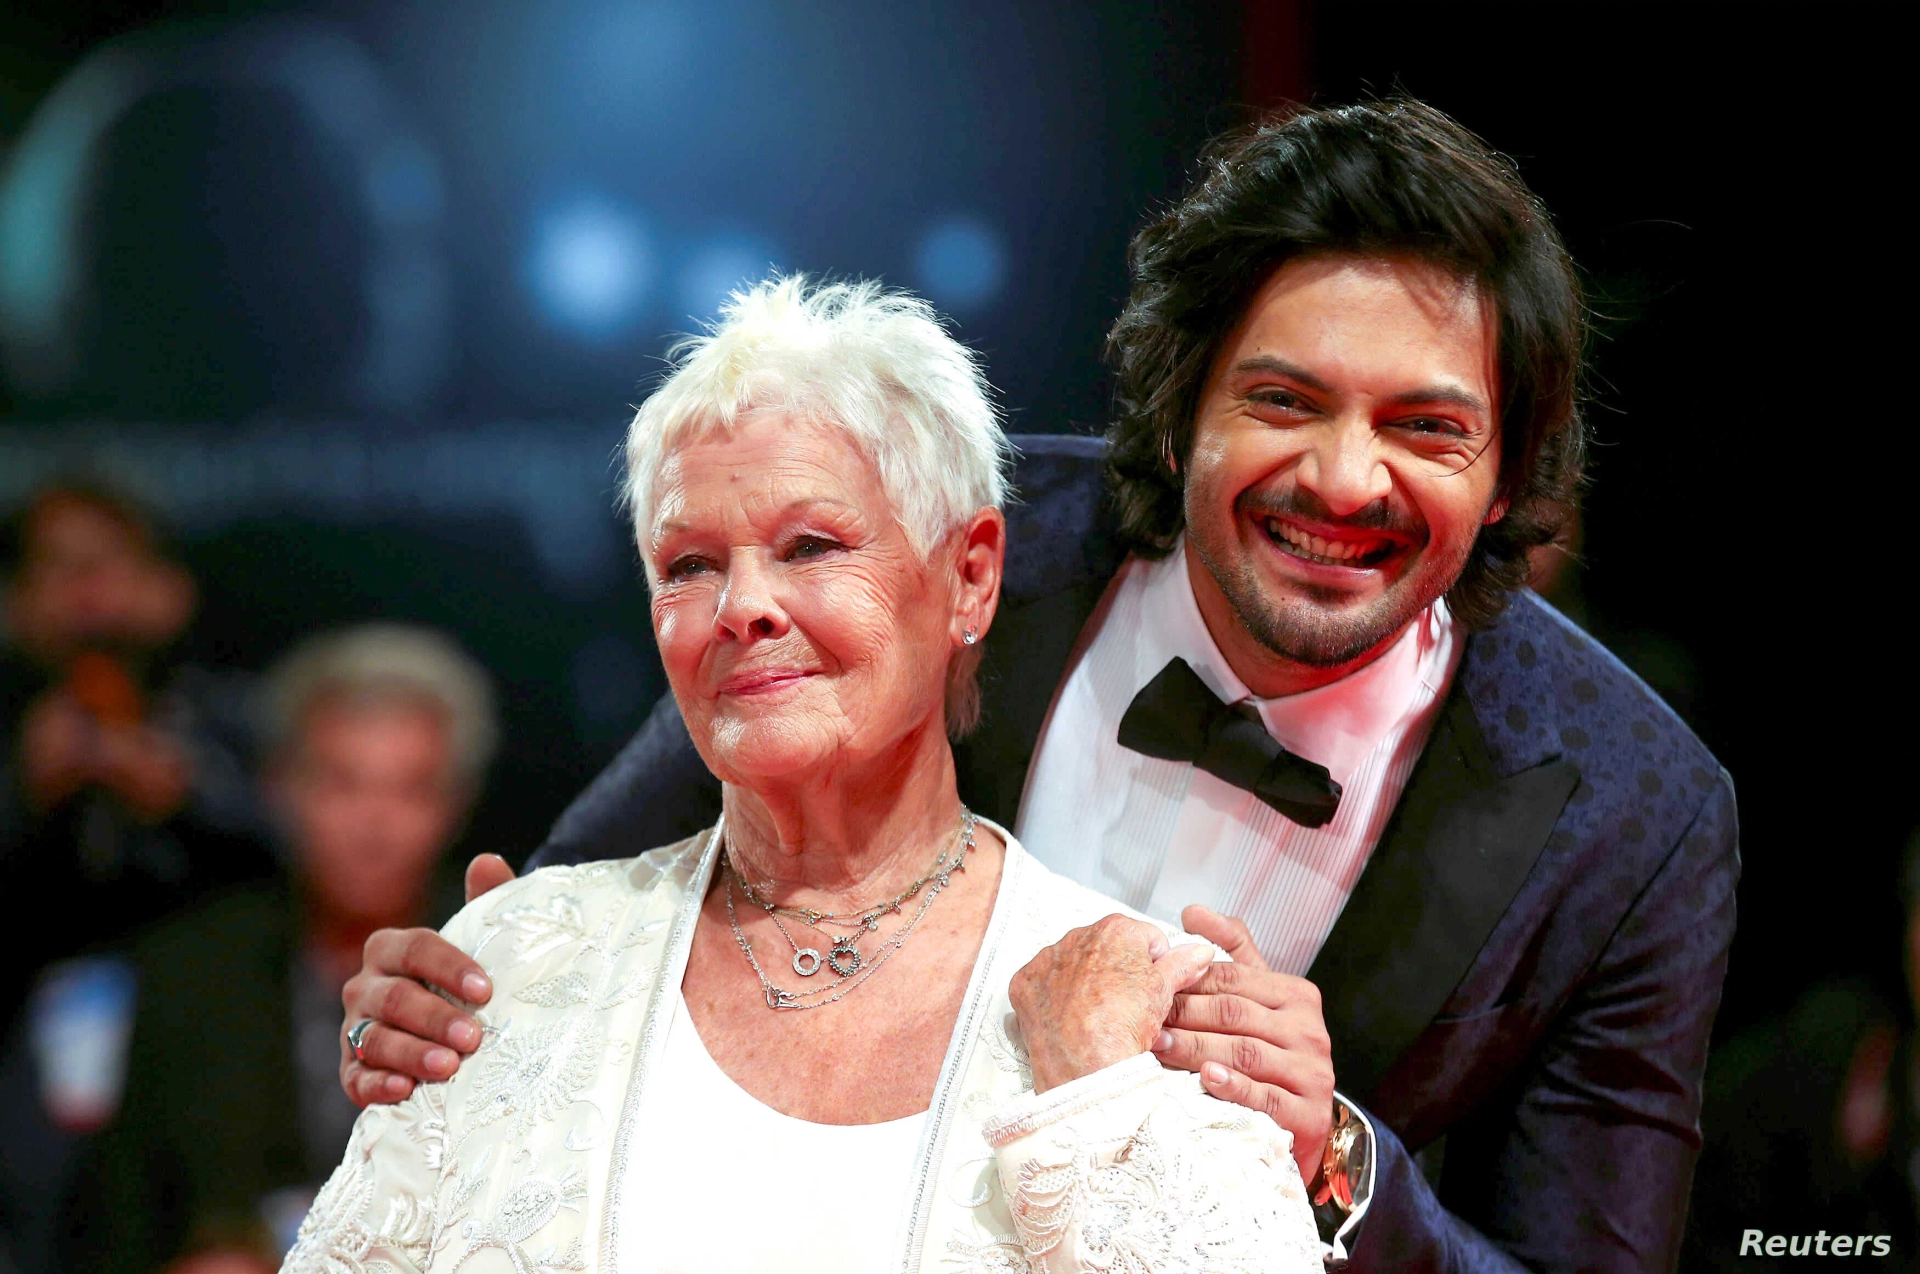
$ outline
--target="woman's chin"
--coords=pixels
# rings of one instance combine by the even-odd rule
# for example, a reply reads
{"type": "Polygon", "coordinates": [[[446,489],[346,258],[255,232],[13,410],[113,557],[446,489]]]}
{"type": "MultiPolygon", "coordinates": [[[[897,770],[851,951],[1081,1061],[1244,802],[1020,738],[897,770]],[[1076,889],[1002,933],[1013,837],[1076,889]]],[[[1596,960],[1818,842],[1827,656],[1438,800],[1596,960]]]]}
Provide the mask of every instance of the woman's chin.
{"type": "Polygon", "coordinates": [[[721,722],[715,724],[713,743],[714,758],[722,778],[751,788],[759,781],[773,781],[805,773],[831,761],[837,753],[837,738],[826,737],[824,731],[788,728],[769,722],[721,722]]]}

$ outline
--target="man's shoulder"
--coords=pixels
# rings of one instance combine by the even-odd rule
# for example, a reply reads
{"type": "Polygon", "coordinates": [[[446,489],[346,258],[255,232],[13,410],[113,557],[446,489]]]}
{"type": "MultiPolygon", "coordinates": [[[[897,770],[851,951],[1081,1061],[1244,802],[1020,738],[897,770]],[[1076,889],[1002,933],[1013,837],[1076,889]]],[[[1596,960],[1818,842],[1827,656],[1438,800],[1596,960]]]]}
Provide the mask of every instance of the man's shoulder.
{"type": "Polygon", "coordinates": [[[1048,596],[1091,578],[1103,581],[1117,569],[1124,555],[1117,536],[1105,479],[1106,450],[1104,439],[1074,435],[1014,435],[1010,440],[1017,454],[1013,475],[1014,494],[1005,510],[1008,520],[1004,590],[1010,603],[1048,596]]]}
{"type": "Polygon", "coordinates": [[[159,974],[176,973],[190,980],[197,979],[203,969],[222,966],[237,953],[250,957],[251,964],[291,951],[298,919],[291,890],[280,882],[266,882],[228,888],[159,921],[138,936],[132,948],[135,960],[159,974]]]}
{"type": "Polygon", "coordinates": [[[182,1038],[224,1038],[237,1047],[239,1033],[257,1039],[262,1031],[277,1039],[284,1028],[284,1006],[291,994],[289,979],[297,944],[298,921],[291,891],[278,883],[240,887],[222,892],[158,922],[135,939],[128,952],[138,977],[139,1048],[174,1051],[182,1038]],[[208,987],[219,986],[220,995],[209,997],[208,987]]]}
{"type": "Polygon", "coordinates": [[[1633,808],[1621,817],[1629,832],[1648,822],[1690,821],[1717,789],[1731,784],[1719,762],[1676,712],[1604,646],[1537,596],[1519,593],[1494,627],[1471,636],[1459,673],[1460,688],[1485,739],[1490,761],[1503,773],[1513,773],[1557,757],[1572,763],[1582,778],[1573,801],[1601,809],[1633,808]]]}
{"type": "Polygon", "coordinates": [[[1687,724],[1651,688],[1597,640],[1530,591],[1516,596],[1495,626],[1470,637],[1460,674],[1491,748],[1497,753],[1581,752],[1597,746],[1670,752],[1674,758],[1718,768],[1716,760],[1687,724]]]}

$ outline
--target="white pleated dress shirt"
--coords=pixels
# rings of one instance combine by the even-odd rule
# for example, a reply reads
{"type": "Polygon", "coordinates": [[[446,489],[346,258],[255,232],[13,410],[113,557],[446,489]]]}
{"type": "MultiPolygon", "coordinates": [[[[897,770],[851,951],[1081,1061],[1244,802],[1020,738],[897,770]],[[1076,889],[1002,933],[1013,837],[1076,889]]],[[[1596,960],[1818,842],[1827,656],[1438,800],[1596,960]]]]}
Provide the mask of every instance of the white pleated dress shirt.
{"type": "Polygon", "coordinates": [[[1015,833],[1034,855],[1052,869],[1161,920],[1177,924],[1181,908],[1198,902],[1246,921],[1259,950],[1275,970],[1304,975],[1331,931],[1403,793],[1465,644],[1443,601],[1437,601],[1378,659],[1337,682],[1302,694],[1266,700],[1253,697],[1222,656],[1197,608],[1182,543],[1162,561],[1129,560],[1110,589],[1047,716],[1025,789],[1015,833]],[[1296,754],[1325,766],[1343,789],[1336,817],[1319,829],[1302,827],[1252,795],[1186,763],[1154,759],[1124,748],[1117,741],[1119,724],[1134,696],[1175,657],[1183,658],[1224,702],[1252,702],[1273,739],[1296,754]]]}

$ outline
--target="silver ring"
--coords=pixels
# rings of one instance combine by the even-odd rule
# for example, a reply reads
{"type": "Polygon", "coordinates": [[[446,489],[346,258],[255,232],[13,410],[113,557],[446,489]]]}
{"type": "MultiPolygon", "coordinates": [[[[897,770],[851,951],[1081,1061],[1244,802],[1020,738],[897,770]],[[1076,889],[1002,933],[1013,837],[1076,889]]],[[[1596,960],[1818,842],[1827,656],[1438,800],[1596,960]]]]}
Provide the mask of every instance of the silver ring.
{"type": "Polygon", "coordinates": [[[375,1019],[362,1019],[356,1023],[347,1031],[346,1038],[356,1060],[365,1063],[364,1041],[367,1030],[375,1023],[375,1019]]]}

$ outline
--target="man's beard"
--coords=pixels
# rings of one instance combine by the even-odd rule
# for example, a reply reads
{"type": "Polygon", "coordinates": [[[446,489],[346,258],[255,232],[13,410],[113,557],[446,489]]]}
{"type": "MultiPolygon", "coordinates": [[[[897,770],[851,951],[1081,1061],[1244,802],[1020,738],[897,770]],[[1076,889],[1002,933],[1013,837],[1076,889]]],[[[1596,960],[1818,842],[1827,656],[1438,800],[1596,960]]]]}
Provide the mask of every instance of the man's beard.
{"type": "Polygon", "coordinates": [[[1199,555],[1242,624],[1257,641],[1283,659],[1313,668],[1335,668],[1350,664],[1400,632],[1444,591],[1443,587],[1429,596],[1413,586],[1414,581],[1404,580],[1369,605],[1350,612],[1334,612],[1315,604],[1312,589],[1302,589],[1306,596],[1281,600],[1268,595],[1250,562],[1214,563],[1204,546],[1198,545],[1199,555]]]}
{"type": "MultiPolygon", "coordinates": [[[[1465,563],[1415,563],[1374,601],[1355,610],[1334,609],[1346,594],[1340,591],[1295,584],[1298,596],[1274,598],[1248,555],[1234,551],[1231,560],[1220,560],[1203,536],[1192,536],[1196,550],[1241,623],[1258,642],[1283,659],[1313,668],[1337,668],[1350,664],[1393,638],[1447,590],[1465,563]]],[[[1334,522],[1310,494],[1297,490],[1278,496],[1244,496],[1236,504],[1236,526],[1264,514],[1297,516],[1334,522]]],[[[1430,552],[1434,546],[1423,525],[1400,516],[1381,504],[1339,521],[1356,530],[1392,530],[1412,537],[1418,546],[1400,552],[1430,552]]]]}

